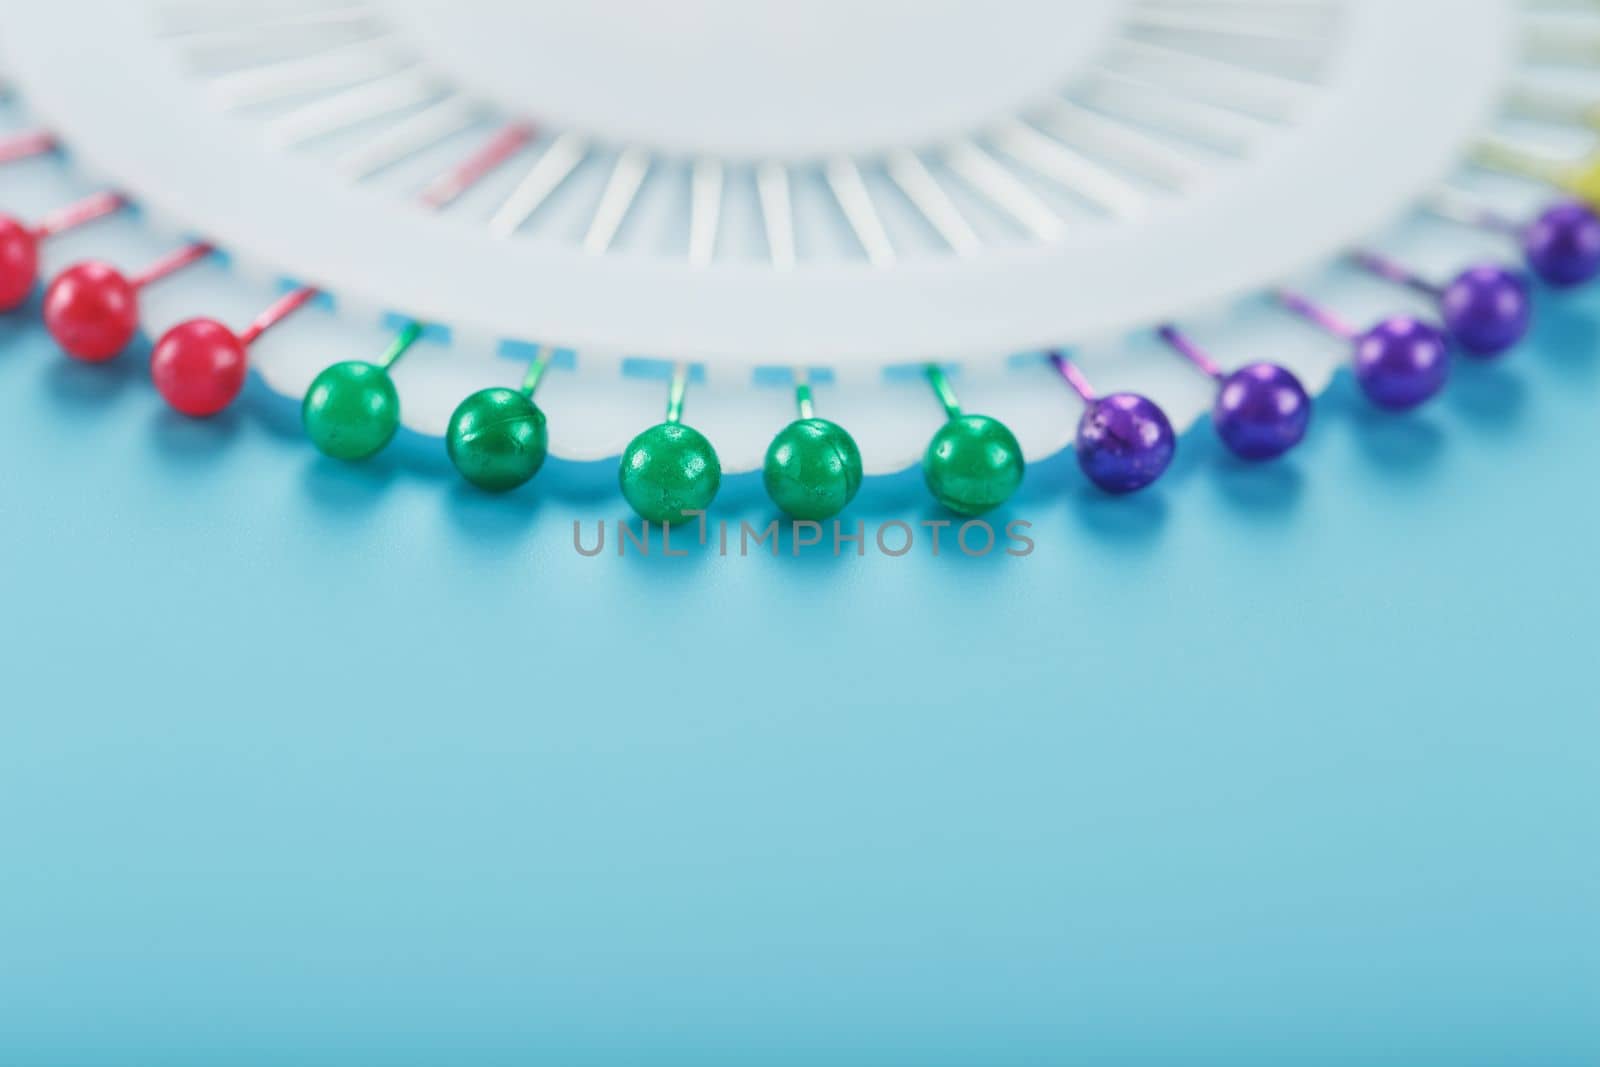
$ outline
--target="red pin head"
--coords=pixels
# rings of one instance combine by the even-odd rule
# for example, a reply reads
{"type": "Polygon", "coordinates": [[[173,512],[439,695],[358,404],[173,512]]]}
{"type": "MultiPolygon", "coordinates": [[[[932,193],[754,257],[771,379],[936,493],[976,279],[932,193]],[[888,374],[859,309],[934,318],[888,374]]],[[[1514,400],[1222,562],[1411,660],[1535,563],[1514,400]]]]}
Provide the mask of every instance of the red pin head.
{"type": "Polygon", "coordinates": [[[117,356],[132,340],[139,328],[138,291],[147,285],[162,279],[211,254],[212,246],[202,242],[185,246],[153,262],[129,278],[107,263],[91,261],[70,266],[52,281],[46,291],[43,309],[45,325],[58,344],[72,357],[97,363],[117,356]]]}
{"type": "Polygon", "coordinates": [[[11,311],[26,302],[37,279],[39,243],[43,240],[116,212],[126,205],[120,194],[105,191],[93,194],[48,215],[36,225],[30,226],[8,215],[0,215],[0,311],[11,311]]]}
{"type": "Polygon", "coordinates": [[[182,322],[168,330],[155,345],[151,359],[151,374],[156,388],[170,405],[183,414],[200,417],[216,414],[229,405],[242,389],[247,371],[247,344],[224,324],[208,318],[196,318],[182,322]]]}
{"type": "MultiPolygon", "coordinates": [[[[238,334],[220,322],[207,318],[190,319],[171,328],[157,341],[151,356],[151,376],[161,396],[180,413],[197,417],[212,416],[227,407],[241,391],[247,375],[248,349],[264,332],[316,298],[320,291],[313,286],[302,286],[279,298],[238,334]]],[[[532,129],[519,123],[506,127],[480,151],[424,190],[422,200],[425,206],[439,210],[497,165],[511,156],[532,137],[532,129]]],[[[133,280],[136,287],[165,274],[210,251],[209,245],[196,245],[150,268],[133,280]]]]}
{"type": "Polygon", "coordinates": [[[52,281],[46,291],[43,308],[44,321],[53,338],[72,357],[91,362],[107,361],[121,352],[133,338],[138,328],[137,287],[115,268],[103,262],[89,261],[69,267],[52,281]]]}
{"type": "Polygon", "coordinates": [[[156,344],[151,357],[152,380],[160,393],[173,408],[186,415],[201,417],[216,414],[229,405],[241,391],[247,374],[247,349],[266,331],[317,297],[319,290],[306,285],[279,298],[238,334],[220,322],[207,318],[190,319],[169,329],[156,344]]]}
{"type": "Polygon", "coordinates": [[[38,261],[37,237],[30,228],[11,216],[0,215],[0,312],[13,310],[25,303],[32,290],[37,277],[38,261]]]}

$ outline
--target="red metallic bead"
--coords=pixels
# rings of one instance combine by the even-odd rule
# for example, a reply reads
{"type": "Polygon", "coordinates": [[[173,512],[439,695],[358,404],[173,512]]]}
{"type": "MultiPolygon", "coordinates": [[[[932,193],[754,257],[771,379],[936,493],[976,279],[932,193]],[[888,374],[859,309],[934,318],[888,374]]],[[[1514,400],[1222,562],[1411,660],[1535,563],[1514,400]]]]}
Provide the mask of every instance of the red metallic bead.
{"type": "Polygon", "coordinates": [[[247,373],[247,352],[245,344],[226,325],[208,318],[196,318],[179,323],[161,337],[152,351],[151,372],[155,386],[166,401],[181,413],[196,417],[213,415],[227,407],[242,389],[247,373]]]}
{"type": "Polygon", "coordinates": [[[43,315],[48,330],[60,346],[72,357],[93,362],[109,360],[119,354],[134,337],[138,329],[138,309],[137,290],[121,272],[105,262],[90,261],[69,267],[50,283],[44,298],[43,315]]]}
{"type": "Polygon", "coordinates": [[[38,264],[38,238],[33,230],[11,216],[0,215],[0,311],[11,311],[25,303],[31,293],[37,278],[38,264]]]}

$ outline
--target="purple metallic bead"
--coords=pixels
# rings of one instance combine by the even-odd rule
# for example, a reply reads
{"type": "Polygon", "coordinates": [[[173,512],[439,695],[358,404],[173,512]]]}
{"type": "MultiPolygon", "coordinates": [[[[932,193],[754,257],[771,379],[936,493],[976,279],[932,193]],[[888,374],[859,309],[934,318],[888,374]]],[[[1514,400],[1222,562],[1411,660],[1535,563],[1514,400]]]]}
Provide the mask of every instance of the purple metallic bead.
{"type": "Polygon", "coordinates": [[[1494,265],[1479,265],[1462,272],[1445,289],[1441,297],[1441,308],[1447,330],[1466,353],[1481,357],[1498,356],[1520,342],[1528,331],[1532,313],[1530,289],[1526,278],[1521,272],[1494,265]]]}
{"type": "Polygon", "coordinates": [[[1077,460],[1085,475],[1102,490],[1115,494],[1129,493],[1144,488],[1159,478],[1173,459],[1176,443],[1172,426],[1162,410],[1147,398],[1130,393],[1119,393],[1089,400],[1079,424],[1076,439],[1077,460]]]}
{"type": "Polygon", "coordinates": [[[1600,274],[1600,216],[1581,202],[1571,201],[1556,204],[1546,210],[1523,231],[1523,247],[1530,267],[1545,283],[1555,288],[1569,288],[1584,284],[1600,274]]]}
{"type": "Polygon", "coordinates": [[[1286,368],[1270,363],[1253,363],[1233,372],[1223,379],[1213,407],[1213,424],[1220,438],[1231,451],[1243,459],[1255,461],[1277,458],[1300,443],[1308,428],[1312,409],[1311,400],[1299,380],[1286,368]]]}
{"type": "Polygon", "coordinates": [[[1398,316],[1383,321],[1356,339],[1353,366],[1358,383],[1369,400],[1378,407],[1395,411],[1411,409],[1430,399],[1442,389],[1449,377],[1451,357],[1448,338],[1434,326],[1409,316],[1398,316]]]}

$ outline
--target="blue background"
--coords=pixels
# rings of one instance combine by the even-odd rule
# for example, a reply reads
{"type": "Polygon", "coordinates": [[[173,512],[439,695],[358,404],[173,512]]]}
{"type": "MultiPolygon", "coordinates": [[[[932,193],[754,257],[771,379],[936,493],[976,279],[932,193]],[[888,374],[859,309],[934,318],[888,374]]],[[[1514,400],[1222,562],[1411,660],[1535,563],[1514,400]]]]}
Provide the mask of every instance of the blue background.
{"type": "MultiPolygon", "coordinates": [[[[1369,414],[1341,375],[1299,456],[1267,470],[1231,465],[1200,426],[1164,486],[1136,500],[1110,501],[1087,491],[1068,455],[1034,467],[1006,517],[1034,523],[1032,557],[579,558],[570,546],[572,519],[623,518],[612,465],[551,464],[528,491],[489,500],[459,484],[436,442],[409,436],[367,468],[321,459],[300,437],[295,407],[255,383],[237,411],[197,424],[164,411],[136,353],[111,367],[76,366],[51,348],[31,309],[0,321],[0,664],[0,1059],[15,1064],[1097,1064],[1580,1065],[1600,1058],[1600,565],[1599,299],[1545,303],[1537,341],[1499,367],[1462,367],[1446,398],[1414,419],[1369,414]]],[[[934,517],[916,475],[869,483],[852,514],[869,522],[934,517]]],[[[757,479],[727,484],[719,514],[767,521],[757,479]]]]}

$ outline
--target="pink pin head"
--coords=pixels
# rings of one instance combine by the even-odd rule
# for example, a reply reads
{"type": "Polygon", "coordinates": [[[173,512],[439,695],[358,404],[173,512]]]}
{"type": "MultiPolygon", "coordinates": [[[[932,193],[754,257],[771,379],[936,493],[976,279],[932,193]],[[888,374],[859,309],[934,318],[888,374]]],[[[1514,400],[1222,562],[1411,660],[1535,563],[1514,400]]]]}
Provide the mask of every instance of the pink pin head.
{"type": "Polygon", "coordinates": [[[44,298],[43,314],[46,327],[59,345],[74,358],[91,362],[107,361],[123,351],[137,333],[139,321],[137,287],[117,269],[103,262],[89,261],[67,268],[50,283],[44,298]]]}
{"type": "Polygon", "coordinates": [[[38,265],[38,239],[33,230],[13,217],[0,214],[0,311],[11,311],[25,303],[30,295],[37,279],[38,265]]]}
{"type": "Polygon", "coordinates": [[[211,416],[223,410],[237,397],[245,382],[248,362],[246,343],[227,326],[210,318],[195,318],[176,324],[160,338],[152,351],[151,372],[155,386],[164,399],[177,411],[193,417],[211,416]]]}

